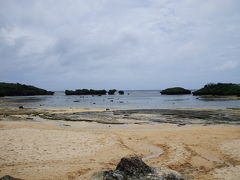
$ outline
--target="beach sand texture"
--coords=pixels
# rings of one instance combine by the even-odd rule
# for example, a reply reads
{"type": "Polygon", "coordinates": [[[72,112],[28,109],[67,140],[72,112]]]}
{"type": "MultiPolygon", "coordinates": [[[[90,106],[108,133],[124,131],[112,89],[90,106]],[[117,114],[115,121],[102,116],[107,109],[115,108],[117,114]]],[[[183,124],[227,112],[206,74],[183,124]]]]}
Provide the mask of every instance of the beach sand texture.
{"type": "Polygon", "coordinates": [[[114,169],[122,157],[129,156],[139,156],[143,158],[147,164],[159,168],[169,168],[179,172],[188,178],[193,179],[240,179],[240,127],[228,125],[212,125],[208,126],[198,125],[185,126],[181,127],[171,124],[142,124],[112,125],[87,122],[68,122],[66,127],[58,124],[65,121],[53,121],[47,120],[43,122],[28,121],[24,120],[20,121],[7,121],[0,121],[0,177],[8,174],[12,176],[24,179],[36,180],[45,179],[94,179],[97,174],[105,170],[114,169]]]}

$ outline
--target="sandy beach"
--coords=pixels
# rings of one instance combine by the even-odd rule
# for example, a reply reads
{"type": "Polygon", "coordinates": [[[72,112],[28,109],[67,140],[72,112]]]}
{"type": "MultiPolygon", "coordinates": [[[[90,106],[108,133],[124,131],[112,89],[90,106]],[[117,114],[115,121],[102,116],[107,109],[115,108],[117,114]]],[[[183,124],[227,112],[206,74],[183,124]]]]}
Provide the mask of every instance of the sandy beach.
{"type": "Polygon", "coordinates": [[[240,180],[240,0],[204,0],[116,0],[70,0],[0,0],[0,180],[240,180]]]}
{"type": "MultiPolygon", "coordinates": [[[[161,123],[157,123],[141,124],[137,123],[123,124],[107,124],[94,122],[53,120],[42,119],[30,119],[24,114],[18,115],[18,119],[1,116],[0,127],[0,176],[9,175],[19,178],[32,180],[49,179],[97,179],[98,174],[105,170],[114,169],[122,157],[139,156],[149,165],[158,168],[169,168],[177,171],[189,179],[240,179],[240,126],[236,125],[192,125],[178,126],[177,124],[161,123]]],[[[80,112],[93,111],[86,109],[81,109],[80,112]]],[[[62,114],[63,110],[58,111],[54,111],[62,114]]]]}

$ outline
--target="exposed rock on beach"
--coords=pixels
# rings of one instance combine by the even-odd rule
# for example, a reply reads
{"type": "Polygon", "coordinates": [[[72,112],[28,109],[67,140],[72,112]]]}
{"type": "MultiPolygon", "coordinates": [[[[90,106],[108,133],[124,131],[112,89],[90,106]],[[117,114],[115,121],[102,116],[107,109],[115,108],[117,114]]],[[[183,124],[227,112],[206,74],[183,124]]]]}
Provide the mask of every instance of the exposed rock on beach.
{"type": "Polygon", "coordinates": [[[166,170],[159,171],[155,168],[149,166],[143,162],[141,158],[137,157],[132,157],[128,158],[122,158],[115,170],[105,171],[103,174],[103,180],[153,180],[184,180],[184,178],[178,173],[174,171],[170,170],[166,171],[166,170]]]}
{"type": "Polygon", "coordinates": [[[124,110],[97,109],[79,111],[78,109],[66,110],[55,110],[33,109],[23,108],[25,109],[1,109],[0,113],[0,117],[7,119],[15,119],[22,115],[28,116],[28,118],[35,118],[39,117],[44,119],[55,120],[72,121],[76,121],[95,122],[103,124],[127,124],[131,123],[138,124],[165,123],[177,124],[181,126],[183,125],[198,124],[210,125],[211,124],[223,124],[240,125],[240,109],[236,108],[222,109],[196,109],[192,108],[180,109],[146,109],[124,110]]]}

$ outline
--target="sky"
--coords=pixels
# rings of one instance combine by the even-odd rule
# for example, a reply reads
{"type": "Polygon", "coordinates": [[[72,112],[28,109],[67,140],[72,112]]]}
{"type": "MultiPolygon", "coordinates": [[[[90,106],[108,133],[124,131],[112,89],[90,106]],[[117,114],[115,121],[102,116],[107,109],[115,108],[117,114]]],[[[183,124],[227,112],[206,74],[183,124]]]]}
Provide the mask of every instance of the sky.
{"type": "Polygon", "coordinates": [[[0,82],[16,82],[29,84],[50,90],[59,90],[84,88],[103,89],[109,89],[113,88],[126,90],[143,89],[160,89],[178,86],[189,88],[199,88],[209,82],[223,82],[240,83],[240,0],[110,0],[0,0],[0,82]]]}

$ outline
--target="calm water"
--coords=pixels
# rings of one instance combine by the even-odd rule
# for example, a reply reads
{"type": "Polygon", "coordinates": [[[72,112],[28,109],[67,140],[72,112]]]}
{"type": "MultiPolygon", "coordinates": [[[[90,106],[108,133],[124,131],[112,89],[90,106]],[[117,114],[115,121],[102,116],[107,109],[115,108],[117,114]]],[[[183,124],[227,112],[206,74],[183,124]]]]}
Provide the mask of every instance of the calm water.
{"type": "Polygon", "coordinates": [[[240,100],[208,100],[200,99],[196,96],[188,95],[162,95],[157,91],[125,91],[125,95],[119,95],[91,96],[67,96],[62,92],[56,92],[54,96],[33,96],[11,97],[4,97],[0,98],[0,107],[18,107],[22,104],[24,107],[35,108],[102,108],[119,109],[142,108],[146,109],[148,108],[152,109],[153,108],[208,108],[240,108],[240,100]]]}

